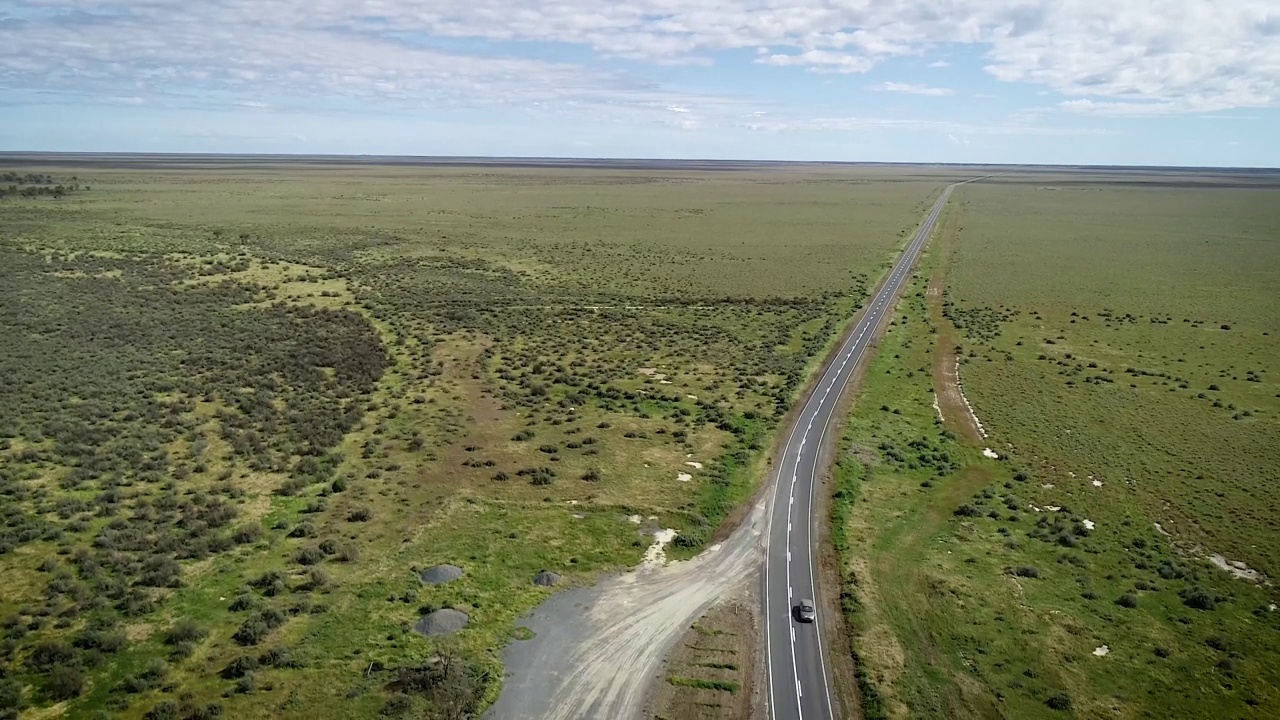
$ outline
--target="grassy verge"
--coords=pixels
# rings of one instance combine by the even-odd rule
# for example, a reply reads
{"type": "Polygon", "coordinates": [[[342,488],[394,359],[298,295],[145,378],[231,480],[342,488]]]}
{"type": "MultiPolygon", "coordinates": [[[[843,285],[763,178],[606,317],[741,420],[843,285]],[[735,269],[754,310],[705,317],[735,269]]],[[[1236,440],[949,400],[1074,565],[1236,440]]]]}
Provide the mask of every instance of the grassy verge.
{"type": "MultiPolygon", "coordinates": [[[[1133,717],[1269,716],[1280,704],[1275,688],[1280,620],[1271,588],[1237,580],[1206,562],[1203,553],[1162,534],[1148,513],[1147,488],[1110,473],[1101,461],[1074,477],[1064,468],[1080,468],[1080,449],[1059,455],[1027,438],[1080,411],[1073,398],[1041,407],[1040,424],[1008,425],[1038,393],[1030,384],[998,395],[982,389],[999,377],[1014,377],[1040,362],[1009,337],[1008,358],[967,336],[962,374],[979,414],[997,435],[989,440],[1002,456],[997,461],[958,441],[936,422],[930,369],[935,337],[922,279],[911,285],[864,381],[862,397],[848,420],[837,472],[837,500],[832,509],[849,598],[844,601],[869,697],[883,702],[868,711],[893,717],[1133,717]]],[[[961,306],[948,314],[984,327],[993,321],[961,306]]],[[[1088,437],[1082,420],[1061,437],[1088,437]]],[[[1040,388],[1051,387],[1051,376],[1039,378],[1040,388]]],[[[922,275],[933,270],[928,257],[922,275]]]]}

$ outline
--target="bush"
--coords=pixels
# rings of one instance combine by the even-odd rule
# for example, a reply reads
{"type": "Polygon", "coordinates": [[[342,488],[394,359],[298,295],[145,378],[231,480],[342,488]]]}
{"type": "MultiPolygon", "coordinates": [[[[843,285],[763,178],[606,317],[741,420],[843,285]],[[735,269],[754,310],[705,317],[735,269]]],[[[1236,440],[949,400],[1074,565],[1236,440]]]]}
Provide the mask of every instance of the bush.
{"type": "Polygon", "coordinates": [[[263,532],[261,524],[257,523],[249,523],[239,527],[235,532],[232,537],[235,543],[240,544],[250,544],[259,540],[262,536],[263,532]]]}
{"type": "Polygon", "coordinates": [[[1225,652],[1228,650],[1228,642],[1226,637],[1221,634],[1216,634],[1206,639],[1206,644],[1214,649],[1225,652]]]}
{"type": "Polygon", "coordinates": [[[1136,608],[1138,605],[1138,597],[1132,593],[1125,593],[1116,600],[1116,604],[1126,608],[1136,608]]]}
{"type": "Polygon", "coordinates": [[[401,693],[391,695],[385,702],[381,710],[382,715],[390,717],[398,717],[404,715],[412,709],[413,704],[411,696],[401,693]]]}
{"type": "Polygon", "coordinates": [[[241,678],[257,669],[259,665],[259,661],[255,658],[250,656],[240,656],[231,661],[228,665],[223,668],[219,675],[225,679],[237,679],[241,678]]]}
{"type": "Polygon", "coordinates": [[[493,481],[504,482],[509,480],[509,476],[506,472],[502,471],[497,471],[492,477],[493,481]]]}
{"type": "Polygon", "coordinates": [[[953,512],[954,515],[960,517],[979,517],[982,513],[978,508],[971,504],[963,504],[957,508],[953,512]]]}
{"type": "Polygon", "coordinates": [[[1064,692],[1058,692],[1051,696],[1046,701],[1046,705],[1050,708],[1057,711],[1066,711],[1071,709],[1072,705],[1072,701],[1069,695],[1064,692]]]}
{"type": "Polygon", "coordinates": [[[1209,611],[1216,609],[1217,602],[1215,597],[1201,588],[1196,587],[1182,592],[1182,598],[1185,605],[1194,609],[1209,611]]]}
{"type": "Polygon", "coordinates": [[[1029,578],[1039,578],[1041,574],[1039,569],[1033,566],[1021,566],[1015,569],[1014,574],[1020,577],[1029,578]]]}
{"type": "Polygon", "coordinates": [[[160,686],[169,671],[168,665],[163,660],[155,659],[150,662],[143,670],[125,680],[122,684],[122,688],[126,693],[134,694],[148,691],[160,686]]]}
{"type": "Polygon", "coordinates": [[[58,666],[63,666],[72,662],[75,657],[74,650],[63,643],[55,641],[46,641],[38,644],[32,651],[29,662],[34,669],[41,671],[47,670],[58,666]]]}
{"type": "Polygon", "coordinates": [[[247,593],[243,593],[234,598],[228,609],[231,611],[236,612],[255,609],[259,603],[258,598],[253,595],[247,593]]]}
{"type": "Polygon", "coordinates": [[[512,437],[512,441],[520,442],[527,441],[535,437],[535,433],[531,430],[526,429],[518,432],[512,437]]]}
{"type": "Polygon", "coordinates": [[[673,545],[684,548],[697,548],[704,544],[705,539],[702,534],[695,531],[692,531],[687,533],[683,532],[677,534],[673,540],[673,545]]]}
{"type": "Polygon", "coordinates": [[[372,519],[372,512],[370,508],[366,507],[359,507],[350,512],[347,518],[349,522],[365,522],[372,519]]]}
{"type": "Polygon", "coordinates": [[[190,642],[194,643],[203,640],[207,635],[207,631],[191,621],[184,619],[175,624],[166,634],[164,641],[166,645],[175,645],[186,642],[190,642]]]}
{"type": "Polygon", "coordinates": [[[1154,649],[1154,653],[1157,657],[1162,658],[1168,658],[1171,654],[1169,649],[1165,647],[1161,646],[1156,646],[1154,649]]]}
{"type": "Polygon", "coordinates": [[[582,480],[589,482],[596,482],[600,481],[602,476],[599,468],[592,468],[582,475],[582,480]]]}
{"type": "Polygon", "coordinates": [[[320,590],[328,587],[331,583],[331,579],[327,572],[320,568],[312,568],[308,574],[308,581],[306,589],[311,590],[320,590]]]}
{"type": "Polygon", "coordinates": [[[178,704],[172,700],[163,700],[151,708],[144,716],[144,720],[178,720],[181,716],[181,710],[178,704]]]}
{"type": "Polygon", "coordinates": [[[82,671],[70,666],[62,665],[52,669],[44,685],[46,696],[55,701],[69,700],[79,696],[82,692],[85,684],[85,679],[82,671]]]}
{"type": "Polygon", "coordinates": [[[313,537],[316,533],[316,529],[313,523],[309,521],[303,521],[296,526],[288,533],[288,537],[293,538],[313,537]]]}
{"type": "Polygon", "coordinates": [[[347,543],[339,547],[336,556],[337,560],[343,562],[354,562],[358,560],[360,555],[359,546],[354,543],[347,543]]]}
{"type": "Polygon", "coordinates": [[[246,646],[256,645],[264,639],[270,630],[262,619],[257,616],[255,616],[246,620],[240,627],[232,637],[239,645],[246,646]]]}
{"type": "Polygon", "coordinates": [[[292,657],[288,651],[282,648],[272,648],[259,656],[258,661],[259,665],[281,668],[295,668],[302,667],[302,663],[292,657]]]}
{"type": "Polygon", "coordinates": [[[315,565],[323,561],[325,554],[317,547],[306,547],[298,550],[294,556],[294,560],[298,563],[305,566],[315,565]]]}

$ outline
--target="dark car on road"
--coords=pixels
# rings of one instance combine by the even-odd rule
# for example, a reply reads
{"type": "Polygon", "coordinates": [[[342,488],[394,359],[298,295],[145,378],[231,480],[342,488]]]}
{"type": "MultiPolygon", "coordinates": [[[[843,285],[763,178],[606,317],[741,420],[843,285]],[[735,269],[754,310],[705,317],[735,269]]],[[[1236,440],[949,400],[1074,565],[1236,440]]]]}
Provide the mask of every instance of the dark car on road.
{"type": "Polygon", "coordinates": [[[794,612],[796,621],[806,623],[814,622],[816,615],[815,607],[813,601],[809,599],[802,599],[795,605],[794,612]]]}

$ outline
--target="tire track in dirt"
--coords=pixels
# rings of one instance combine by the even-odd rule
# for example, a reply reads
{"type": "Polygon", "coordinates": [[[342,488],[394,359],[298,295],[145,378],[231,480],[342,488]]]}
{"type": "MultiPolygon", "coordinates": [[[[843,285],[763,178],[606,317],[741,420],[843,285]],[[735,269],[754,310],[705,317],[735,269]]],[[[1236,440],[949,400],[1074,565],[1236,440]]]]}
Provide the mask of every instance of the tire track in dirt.
{"type": "Polygon", "coordinates": [[[933,378],[938,410],[944,425],[963,440],[979,446],[985,438],[984,430],[963,393],[959,374],[958,333],[953,325],[943,314],[943,301],[957,229],[959,214],[954,208],[945,216],[937,245],[939,252],[938,267],[932,276],[926,294],[931,320],[938,333],[934,337],[936,347],[933,356],[933,378]]]}
{"type": "Polygon", "coordinates": [[[534,632],[533,640],[512,642],[504,653],[504,665],[519,671],[508,673],[500,698],[485,716],[490,720],[568,720],[576,718],[632,718],[643,708],[651,680],[662,673],[663,661],[682,635],[678,630],[686,628],[718,600],[748,591],[763,557],[763,538],[771,494],[762,494],[745,521],[725,539],[690,560],[632,571],[606,580],[591,588],[577,588],[553,595],[520,622],[534,632]]]}

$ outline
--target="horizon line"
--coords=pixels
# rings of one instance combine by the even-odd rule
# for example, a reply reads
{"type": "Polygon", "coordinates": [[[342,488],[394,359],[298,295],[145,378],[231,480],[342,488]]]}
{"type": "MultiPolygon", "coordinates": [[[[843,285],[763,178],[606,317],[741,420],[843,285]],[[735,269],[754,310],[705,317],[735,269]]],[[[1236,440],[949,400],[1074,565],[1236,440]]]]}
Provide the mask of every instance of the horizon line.
{"type": "Polygon", "coordinates": [[[1116,165],[1094,164],[896,161],[735,159],[729,158],[677,158],[663,157],[519,155],[497,156],[473,155],[437,155],[314,153],[223,153],[171,152],[91,151],[9,150],[0,150],[0,163],[21,158],[38,159],[158,159],[256,160],[297,161],[315,160],[362,161],[376,165],[405,164],[475,166],[485,165],[528,166],[548,165],[569,167],[573,164],[598,164],[603,169],[610,165],[641,164],[749,166],[880,166],[1044,168],[1071,170],[1148,170],[1173,171],[1280,172],[1280,167],[1258,166],[1174,165],[1116,165]]]}

